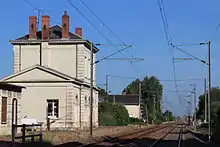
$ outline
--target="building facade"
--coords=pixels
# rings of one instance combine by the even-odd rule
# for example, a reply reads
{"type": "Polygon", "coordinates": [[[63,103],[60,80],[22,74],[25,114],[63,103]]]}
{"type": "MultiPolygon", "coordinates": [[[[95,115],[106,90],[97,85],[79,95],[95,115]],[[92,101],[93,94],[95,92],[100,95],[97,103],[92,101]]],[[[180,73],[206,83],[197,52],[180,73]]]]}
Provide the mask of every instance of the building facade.
{"type": "MultiPolygon", "coordinates": [[[[21,118],[34,118],[39,122],[46,123],[46,117],[50,118],[53,122],[50,128],[69,128],[69,129],[78,127],[85,128],[89,126],[90,108],[90,65],[91,43],[82,37],[82,28],[76,28],[74,33],[69,32],[69,17],[65,11],[62,20],[62,26],[56,25],[50,26],[50,16],[42,16],[42,29],[37,32],[36,21],[36,16],[29,16],[29,34],[19,38],[10,41],[13,46],[14,56],[14,73],[11,75],[1,80],[1,82],[5,82],[25,87],[22,93],[22,97],[20,102],[21,108],[21,118]]],[[[93,125],[98,126],[98,89],[96,86],[96,68],[94,64],[93,79],[94,79],[93,86],[94,91],[93,96],[93,125]]],[[[94,46],[92,46],[94,51],[93,56],[95,61],[97,52],[100,51],[94,46]]]]}
{"type": "MultiPolygon", "coordinates": [[[[0,135],[6,135],[11,133],[12,119],[12,105],[14,105],[14,113],[17,107],[17,118],[18,120],[21,119],[21,107],[20,103],[22,90],[24,87],[9,84],[1,83],[0,84],[0,99],[1,97],[0,104],[1,107],[0,111],[1,115],[0,120],[0,135]],[[16,107],[16,102],[17,104],[18,105],[16,107]]],[[[13,123],[17,122],[15,118],[13,123]]]]}

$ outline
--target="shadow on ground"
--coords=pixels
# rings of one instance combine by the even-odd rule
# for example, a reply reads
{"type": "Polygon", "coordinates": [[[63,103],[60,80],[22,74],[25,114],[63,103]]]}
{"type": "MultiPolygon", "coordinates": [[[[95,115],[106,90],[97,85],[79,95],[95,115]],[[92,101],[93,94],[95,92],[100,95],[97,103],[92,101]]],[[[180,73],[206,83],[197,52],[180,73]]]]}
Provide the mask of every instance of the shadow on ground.
{"type": "MultiPolygon", "coordinates": [[[[146,147],[156,142],[157,140],[149,138],[134,139],[130,140],[131,139],[125,140],[123,140],[119,138],[115,138],[105,137],[106,138],[104,142],[103,143],[86,145],[84,146],[89,147],[104,147],[111,146],[118,147],[122,145],[129,147],[146,147]]],[[[25,143],[27,144],[16,143],[15,147],[59,147],[74,147],[82,145],[84,145],[78,142],[72,142],[54,146],[51,144],[46,142],[42,143],[36,142],[34,143],[25,143]]],[[[213,142],[209,144],[205,144],[201,142],[194,138],[190,138],[192,139],[189,139],[182,141],[182,145],[186,147],[217,147],[220,146],[213,142]]],[[[154,146],[157,147],[165,147],[163,146],[172,147],[176,147],[177,145],[177,141],[175,140],[169,139],[171,140],[163,140],[159,142],[154,146]]],[[[184,131],[185,136],[186,136],[192,133],[194,135],[202,140],[207,141],[207,136],[202,135],[202,134],[190,132],[191,131],[184,131]]],[[[0,140],[0,147],[9,147],[11,146],[11,142],[1,142],[0,140]]],[[[175,135],[175,133],[172,134],[175,135]]]]}

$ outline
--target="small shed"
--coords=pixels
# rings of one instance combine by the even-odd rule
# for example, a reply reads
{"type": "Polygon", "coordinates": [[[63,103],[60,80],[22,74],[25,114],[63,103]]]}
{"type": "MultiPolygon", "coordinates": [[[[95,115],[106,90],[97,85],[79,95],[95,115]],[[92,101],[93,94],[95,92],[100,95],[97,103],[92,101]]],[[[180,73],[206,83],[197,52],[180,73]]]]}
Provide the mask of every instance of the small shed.
{"type": "Polygon", "coordinates": [[[20,111],[21,107],[20,106],[20,102],[22,90],[24,87],[10,84],[4,83],[0,83],[0,114],[1,112],[0,121],[0,135],[7,135],[11,134],[12,118],[12,106],[14,106],[14,119],[13,123],[19,123],[21,118],[20,117],[20,111]]]}

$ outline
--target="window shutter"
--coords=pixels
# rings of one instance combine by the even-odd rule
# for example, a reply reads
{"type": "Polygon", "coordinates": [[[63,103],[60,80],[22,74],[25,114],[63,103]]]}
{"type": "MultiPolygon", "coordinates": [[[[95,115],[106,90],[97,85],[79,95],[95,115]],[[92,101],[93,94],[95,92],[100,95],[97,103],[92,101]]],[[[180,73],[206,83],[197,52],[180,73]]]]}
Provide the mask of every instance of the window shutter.
{"type": "Polygon", "coordinates": [[[5,124],[7,121],[7,98],[6,97],[2,97],[2,112],[1,119],[1,123],[5,124]]]}

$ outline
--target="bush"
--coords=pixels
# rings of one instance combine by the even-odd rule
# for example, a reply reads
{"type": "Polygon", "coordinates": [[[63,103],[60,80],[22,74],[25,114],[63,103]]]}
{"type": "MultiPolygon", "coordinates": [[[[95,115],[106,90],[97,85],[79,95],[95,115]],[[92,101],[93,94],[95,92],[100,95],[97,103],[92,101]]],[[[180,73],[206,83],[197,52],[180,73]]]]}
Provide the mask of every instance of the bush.
{"type": "Polygon", "coordinates": [[[102,126],[117,126],[117,120],[111,115],[107,113],[106,114],[104,113],[102,114],[100,114],[99,117],[99,125],[102,126]]]}
{"type": "Polygon", "coordinates": [[[145,123],[141,118],[141,120],[138,118],[130,117],[130,124],[137,125],[139,124],[144,125],[145,123]]]}
{"type": "Polygon", "coordinates": [[[116,126],[114,125],[121,126],[128,125],[129,123],[129,115],[127,110],[124,105],[118,103],[114,103],[104,102],[99,104],[99,125],[104,126],[116,126]]]}

